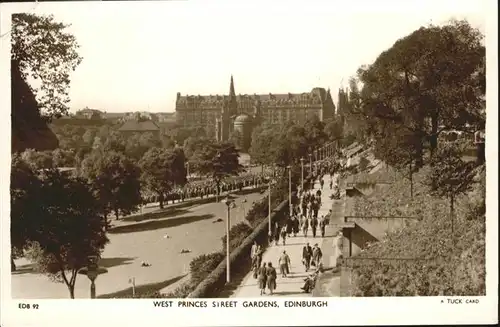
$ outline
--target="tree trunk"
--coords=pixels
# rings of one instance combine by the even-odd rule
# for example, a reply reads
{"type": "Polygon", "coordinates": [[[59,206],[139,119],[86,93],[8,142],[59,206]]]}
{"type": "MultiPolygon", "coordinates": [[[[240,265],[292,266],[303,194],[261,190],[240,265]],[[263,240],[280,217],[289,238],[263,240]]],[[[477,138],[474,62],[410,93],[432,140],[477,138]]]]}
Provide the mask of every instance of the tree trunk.
{"type": "Polygon", "coordinates": [[[70,298],[72,299],[76,298],[74,296],[74,285],[67,285],[70,295],[70,298]]]}
{"type": "Polygon", "coordinates": [[[11,272],[17,271],[16,270],[16,266],[13,255],[11,253],[11,272]]]}
{"type": "Polygon", "coordinates": [[[163,193],[159,193],[159,205],[160,209],[163,209],[164,207],[164,197],[163,193]]]}
{"type": "Polygon", "coordinates": [[[114,211],[116,219],[117,220],[119,220],[119,211],[120,210],[116,209],[114,211]]]}

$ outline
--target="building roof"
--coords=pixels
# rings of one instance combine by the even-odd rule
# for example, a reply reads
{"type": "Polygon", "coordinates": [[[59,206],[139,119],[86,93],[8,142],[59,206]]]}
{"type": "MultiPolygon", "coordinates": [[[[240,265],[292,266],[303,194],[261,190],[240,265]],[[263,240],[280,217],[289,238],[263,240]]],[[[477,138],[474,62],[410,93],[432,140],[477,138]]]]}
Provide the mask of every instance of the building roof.
{"type": "MultiPolygon", "coordinates": [[[[288,103],[311,102],[322,103],[327,100],[328,92],[323,88],[313,88],[310,92],[298,93],[274,94],[270,93],[266,94],[255,94],[251,95],[245,94],[240,94],[236,96],[236,102],[247,102],[249,101],[265,103],[288,103]]],[[[177,103],[187,102],[189,103],[194,102],[200,104],[204,103],[209,104],[222,104],[230,99],[228,95],[188,95],[182,96],[178,92],[177,103]]]]}
{"type": "Polygon", "coordinates": [[[141,121],[133,120],[129,120],[124,123],[119,129],[119,131],[141,132],[155,131],[159,131],[160,130],[159,126],[152,121],[151,120],[141,121]]]}
{"type": "Polygon", "coordinates": [[[252,121],[252,117],[246,114],[241,114],[235,118],[234,123],[248,123],[252,121]]]}

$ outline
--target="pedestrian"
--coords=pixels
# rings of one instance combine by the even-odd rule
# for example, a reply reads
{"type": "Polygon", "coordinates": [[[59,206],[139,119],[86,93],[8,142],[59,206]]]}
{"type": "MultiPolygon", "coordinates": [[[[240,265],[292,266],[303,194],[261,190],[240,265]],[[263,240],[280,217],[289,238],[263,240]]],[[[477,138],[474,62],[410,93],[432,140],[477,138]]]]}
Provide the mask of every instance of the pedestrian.
{"type": "Polygon", "coordinates": [[[326,220],[324,216],[322,215],[319,221],[320,233],[321,231],[321,237],[324,237],[325,236],[326,220]]]}
{"type": "Polygon", "coordinates": [[[283,226],[281,230],[281,236],[283,245],[287,245],[284,243],[286,243],[287,231],[287,227],[285,226],[283,226]]]}
{"type": "Polygon", "coordinates": [[[324,184],[324,180],[322,176],[320,179],[320,188],[323,189],[324,184]]]}
{"type": "Polygon", "coordinates": [[[283,251],[283,252],[279,259],[280,272],[282,277],[286,278],[289,273],[290,269],[290,259],[286,251],[283,251]]]}
{"type": "Polygon", "coordinates": [[[313,217],[311,220],[311,226],[313,237],[316,237],[316,233],[318,225],[318,221],[316,217],[313,217]]]}
{"type": "Polygon", "coordinates": [[[276,221],[274,232],[274,236],[275,244],[277,245],[279,244],[280,234],[280,229],[278,224],[276,221]]]}
{"type": "Polygon", "coordinates": [[[286,222],[286,235],[287,233],[288,237],[290,237],[293,231],[293,222],[291,217],[289,217],[286,222]]]}
{"type": "Polygon", "coordinates": [[[331,216],[332,216],[332,209],[330,209],[326,217],[325,216],[326,225],[329,225],[331,216]]]}
{"type": "Polygon", "coordinates": [[[302,257],[302,261],[305,267],[305,271],[307,272],[309,270],[312,257],[313,253],[313,251],[309,243],[307,243],[303,248],[302,257]]]}
{"type": "Polygon", "coordinates": [[[320,199],[316,198],[315,200],[314,198],[313,205],[313,218],[317,219],[318,217],[318,213],[320,205],[320,199]]]}
{"type": "Polygon", "coordinates": [[[257,248],[255,255],[256,265],[257,269],[261,265],[264,251],[262,247],[263,246],[258,245],[257,248]]]}
{"type": "Polygon", "coordinates": [[[304,216],[302,222],[302,229],[304,237],[307,237],[307,234],[309,225],[309,221],[306,216],[304,216]]]}
{"type": "Polygon", "coordinates": [[[277,274],[275,268],[273,267],[271,261],[270,263],[269,261],[268,266],[266,269],[267,281],[267,285],[269,289],[271,295],[272,295],[277,286],[276,283],[277,274]]]}
{"type": "Polygon", "coordinates": [[[267,281],[267,272],[266,263],[263,263],[261,267],[258,268],[258,283],[260,291],[260,295],[266,294],[265,293],[265,292],[267,281]]]}
{"type": "Polygon", "coordinates": [[[299,231],[299,225],[300,223],[297,217],[295,215],[292,220],[292,228],[294,236],[295,238],[298,233],[299,231]]]}
{"type": "Polygon", "coordinates": [[[329,186],[330,190],[332,190],[333,185],[333,181],[332,177],[330,177],[329,186]]]}
{"type": "Polygon", "coordinates": [[[319,268],[320,263],[322,258],[322,252],[317,243],[314,246],[312,254],[312,260],[317,268],[319,268]]]}
{"type": "Polygon", "coordinates": [[[254,258],[257,251],[258,245],[256,241],[255,240],[251,248],[251,253],[250,255],[252,260],[254,258]]]}

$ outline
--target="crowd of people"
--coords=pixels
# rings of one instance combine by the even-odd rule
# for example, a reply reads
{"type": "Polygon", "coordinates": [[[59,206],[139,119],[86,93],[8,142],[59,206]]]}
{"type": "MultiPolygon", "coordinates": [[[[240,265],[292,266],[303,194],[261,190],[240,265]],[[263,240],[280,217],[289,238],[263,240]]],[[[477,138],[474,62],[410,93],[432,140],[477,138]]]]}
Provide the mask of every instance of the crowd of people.
{"type": "MultiPolygon", "coordinates": [[[[207,179],[205,180],[191,181],[182,186],[175,187],[168,193],[164,195],[163,199],[165,204],[177,202],[182,202],[188,199],[200,198],[201,199],[217,195],[217,186],[212,179],[207,179]]],[[[266,185],[267,181],[269,177],[269,173],[249,173],[243,175],[227,177],[220,181],[218,194],[222,194],[233,191],[240,191],[247,187],[257,188],[266,185]]],[[[159,202],[159,195],[145,194],[143,196],[145,205],[153,203],[159,202]]]]}
{"type": "MultiPolygon", "coordinates": [[[[325,238],[325,231],[330,219],[332,210],[326,215],[319,216],[319,210],[322,204],[321,197],[327,180],[330,191],[335,194],[338,182],[335,178],[335,173],[340,166],[333,160],[317,161],[311,178],[304,182],[304,188],[298,187],[297,200],[291,209],[291,216],[285,218],[282,223],[275,222],[269,234],[269,246],[286,245],[287,238],[295,237],[301,233],[304,238],[321,236],[325,238]],[[314,191],[314,183],[319,179],[320,189],[314,191]]],[[[253,277],[258,280],[258,285],[261,295],[266,294],[266,288],[272,295],[277,285],[277,271],[271,262],[263,262],[264,248],[255,242],[252,247],[251,254],[253,277]]],[[[312,247],[308,241],[302,249],[302,262],[305,272],[309,272],[312,266],[315,270],[304,279],[304,284],[301,289],[305,292],[311,292],[314,287],[317,277],[322,268],[322,259],[323,253],[317,242],[312,247]]],[[[278,259],[279,272],[282,278],[288,278],[291,272],[291,260],[287,251],[283,249],[278,259]]]]}

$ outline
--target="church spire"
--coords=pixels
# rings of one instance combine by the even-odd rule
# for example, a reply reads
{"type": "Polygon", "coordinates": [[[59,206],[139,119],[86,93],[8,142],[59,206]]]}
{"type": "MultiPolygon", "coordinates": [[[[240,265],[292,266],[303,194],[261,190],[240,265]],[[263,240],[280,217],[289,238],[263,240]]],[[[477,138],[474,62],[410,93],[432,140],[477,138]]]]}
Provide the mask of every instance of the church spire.
{"type": "Polygon", "coordinates": [[[234,86],[233,75],[231,75],[230,86],[230,90],[229,94],[230,98],[231,96],[235,97],[236,96],[234,86]]]}
{"type": "Polygon", "coordinates": [[[238,113],[238,106],[235,92],[234,85],[233,77],[231,74],[230,87],[228,103],[228,109],[230,116],[237,115],[238,113]]]}

